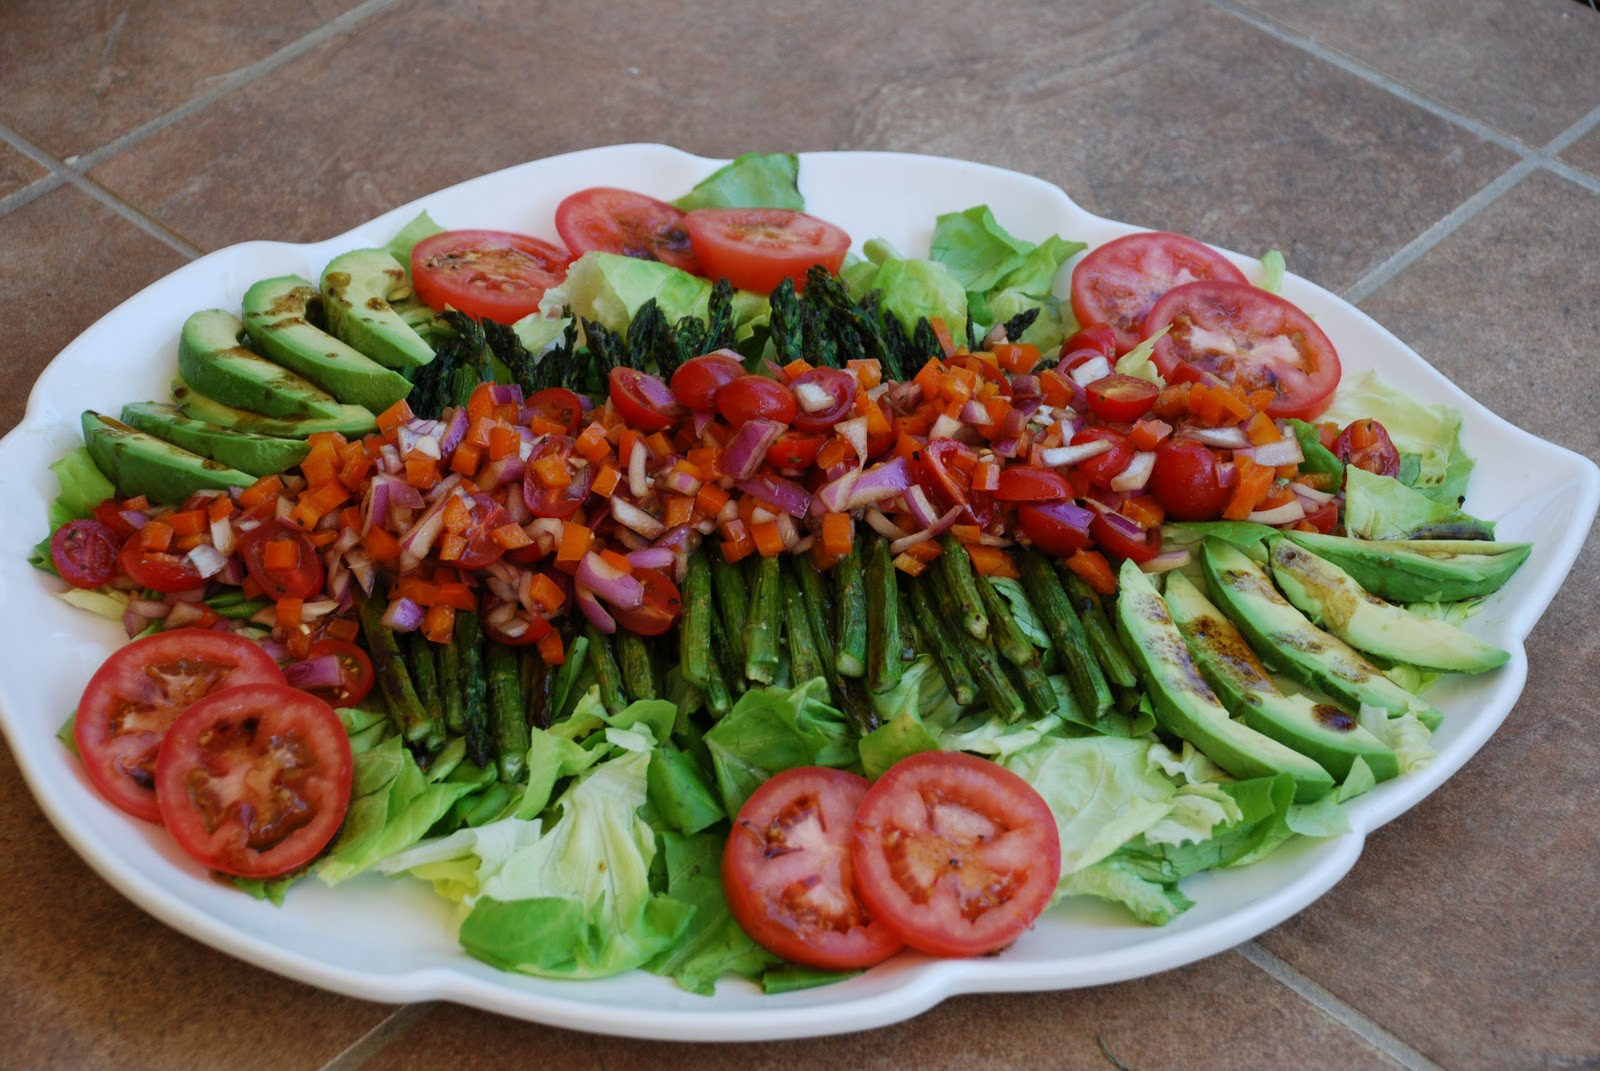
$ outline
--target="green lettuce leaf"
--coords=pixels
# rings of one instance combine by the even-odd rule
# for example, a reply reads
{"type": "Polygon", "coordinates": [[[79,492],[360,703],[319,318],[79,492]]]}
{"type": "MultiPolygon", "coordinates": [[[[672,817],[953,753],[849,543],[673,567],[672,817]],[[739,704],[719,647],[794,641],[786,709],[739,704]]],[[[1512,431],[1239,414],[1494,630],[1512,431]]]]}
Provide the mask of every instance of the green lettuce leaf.
{"type": "Polygon", "coordinates": [[[817,678],[787,690],[780,688],[755,688],[743,694],[730,711],[705,734],[705,743],[711,756],[716,783],[726,814],[735,815],[755,788],[776,773],[797,766],[813,764],[847,769],[858,763],[857,738],[841,712],[830,704],[826,679],[817,678]]]}
{"type": "Polygon", "coordinates": [[[1281,294],[1286,268],[1285,258],[1280,251],[1273,249],[1264,254],[1261,259],[1262,275],[1257,285],[1261,289],[1274,294],[1281,294]]]}
{"type": "Polygon", "coordinates": [[[907,709],[886,721],[878,728],[859,739],[858,748],[864,775],[875,780],[901,759],[920,752],[940,749],[940,741],[911,709],[907,709]]]}
{"type": "MultiPolygon", "coordinates": [[[[993,326],[1031,308],[1041,308],[1040,316],[1023,333],[1022,339],[1046,350],[1058,347],[1066,334],[1059,302],[1054,295],[1054,282],[1064,263],[1086,247],[1085,243],[1070,241],[1054,235],[1037,244],[1013,236],[998,223],[987,205],[978,205],[961,212],[938,216],[930,245],[930,260],[942,264],[966,292],[966,303],[980,335],[993,326]]],[[[946,319],[951,326],[963,321],[946,319]]]]}
{"type": "Polygon", "coordinates": [[[1415,461],[1406,460],[1407,485],[1441,503],[1457,507],[1464,498],[1474,463],[1460,446],[1461,413],[1452,407],[1422,403],[1410,394],[1388,387],[1370,370],[1355,380],[1343,382],[1332,404],[1320,419],[1344,426],[1355,419],[1370,418],[1381,422],[1404,460],[1409,454],[1415,461]]]}
{"type": "Polygon", "coordinates": [[[673,323],[685,316],[708,317],[711,282],[663,263],[591,250],[572,263],[562,284],[547,291],[541,308],[559,313],[566,306],[578,319],[594,321],[615,332],[625,333],[634,313],[649,300],[653,298],[668,321],[673,323]]]}
{"type": "Polygon", "coordinates": [[[712,996],[717,980],[730,975],[756,980],[768,969],[784,961],[755,943],[734,920],[727,904],[721,878],[721,862],[726,836],[718,832],[701,832],[690,837],[668,832],[661,837],[667,872],[666,895],[695,909],[687,929],[673,945],[646,965],[651,972],[668,977],[690,992],[712,996]]]}
{"type": "Polygon", "coordinates": [[[947,267],[934,261],[885,256],[881,261],[866,260],[841,273],[851,297],[858,301],[874,290],[880,291],[880,309],[896,316],[908,333],[913,332],[919,319],[941,319],[953,331],[959,331],[967,321],[967,293],[947,267]]]}
{"type": "Polygon", "coordinates": [[[1183,894],[1175,882],[1160,882],[1143,876],[1136,867],[1116,858],[1110,858],[1063,877],[1058,885],[1057,896],[1088,896],[1124,905],[1139,922],[1149,925],[1164,925],[1194,905],[1193,901],[1183,894]]]}
{"type": "Polygon", "coordinates": [[[79,447],[51,464],[49,468],[57,477],[59,493],[48,505],[49,530],[42,541],[30,550],[27,559],[31,565],[55,575],[56,571],[50,551],[50,540],[56,530],[69,521],[93,516],[93,507],[115,494],[115,487],[100,471],[86,447],[79,447]]]}
{"type": "Polygon", "coordinates": [[[445,230],[424,211],[404,226],[384,248],[409,270],[412,252],[416,244],[426,238],[445,230]]]}
{"type": "Polygon", "coordinates": [[[794,153],[747,153],[736,158],[699,183],[688,193],[674,202],[675,206],[685,212],[700,208],[717,207],[775,207],[802,211],[806,205],[798,187],[799,159],[794,153]]]}

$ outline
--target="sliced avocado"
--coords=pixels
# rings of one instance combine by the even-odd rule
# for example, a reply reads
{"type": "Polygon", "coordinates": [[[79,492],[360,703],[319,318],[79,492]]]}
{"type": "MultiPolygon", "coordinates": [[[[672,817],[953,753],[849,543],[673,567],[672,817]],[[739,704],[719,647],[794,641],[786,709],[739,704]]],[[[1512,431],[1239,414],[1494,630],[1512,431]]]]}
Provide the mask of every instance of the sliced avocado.
{"type": "Polygon", "coordinates": [[[281,472],[300,462],[309,451],[305,440],[260,435],[205,422],[186,416],[175,406],[163,403],[146,402],[124,405],[121,414],[122,421],[132,427],[224,464],[256,476],[264,476],[281,472]]]}
{"type": "Polygon", "coordinates": [[[1146,575],[1131,562],[1123,562],[1116,605],[1117,626],[1151,696],[1158,725],[1189,742],[1228,773],[1243,779],[1288,773],[1295,782],[1295,798],[1301,802],[1326,796],[1335,787],[1333,777],[1317,762],[1232,718],[1200,673],[1163,600],[1146,575]]]}
{"type": "Polygon", "coordinates": [[[1270,566],[1280,591],[1306,616],[1354,647],[1392,663],[1406,663],[1426,669],[1472,673],[1484,672],[1506,663],[1509,653],[1477,638],[1445,620],[1420,616],[1368,593],[1348,573],[1288,539],[1273,539],[1270,549],[1270,566]]]}
{"type": "Polygon", "coordinates": [[[382,366],[313,324],[313,302],[319,310],[322,300],[316,287],[301,277],[290,275],[261,281],[248,288],[242,301],[243,320],[247,333],[259,353],[299,373],[343,402],[360,405],[374,412],[382,412],[409,392],[411,384],[400,374],[382,366]]]}
{"type": "Polygon", "coordinates": [[[1164,596],[1169,611],[1203,675],[1225,707],[1248,726],[1317,761],[1341,782],[1348,777],[1355,759],[1361,757],[1379,782],[1399,775],[1399,763],[1394,751],[1360,725],[1350,712],[1301,692],[1286,694],[1278,688],[1240,632],[1181,571],[1168,574],[1164,596]]]}
{"type": "Polygon", "coordinates": [[[171,504],[180,502],[198,490],[251,485],[255,477],[132,427],[116,419],[90,410],[81,415],[81,424],[86,445],[96,465],[113,483],[121,497],[147,496],[152,503],[171,504]]]}
{"type": "Polygon", "coordinates": [[[1306,549],[1345,570],[1367,591],[1394,602],[1451,602],[1489,594],[1503,586],[1529,556],[1533,544],[1471,540],[1368,540],[1306,532],[1287,532],[1287,536],[1306,549]]]}
{"type": "Polygon", "coordinates": [[[1345,642],[1315,626],[1280,594],[1264,569],[1231,544],[1212,538],[1202,543],[1201,562],[1212,598],[1267,664],[1283,669],[1289,676],[1356,710],[1364,703],[1387,710],[1393,716],[1415,712],[1430,729],[1437,726],[1443,717],[1423,700],[1397,684],[1345,642]]]}
{"type": "Polygon", "coordinates": [[[242,322],[230,313],[213,309],[193,313],[182,327],[179,344],[179,371],[195,388],[224,403],[275,417],[335,417],[339,411],[340,402],[315,384],[275,362],[259,356],[241,343],[245,336],[242,322]]]}
{"type": "Polygon", "coordinates": [[[376,419],[371,411],[356,405],[342,404],[335,418],[298,418],[274,417],[225,405],[194,390],[180,376],[172,382],[172,393],[177,407],[183,415],[193,419],[243,432],[282,438],[305,438],[317,432],[337,432],[351,437],[363,435],[376,430],[376,419]]]}
{"type": "Polygon", "coordinates": [[[392,368],[415,368],[433,361],[434,350],[390,303],[407,297],[412,292],[405,267],[385,249],[361,249],[342,254],[329,262],[322,275],[323,306],[330,330],[338,338],[382,365],[392,368]]]}

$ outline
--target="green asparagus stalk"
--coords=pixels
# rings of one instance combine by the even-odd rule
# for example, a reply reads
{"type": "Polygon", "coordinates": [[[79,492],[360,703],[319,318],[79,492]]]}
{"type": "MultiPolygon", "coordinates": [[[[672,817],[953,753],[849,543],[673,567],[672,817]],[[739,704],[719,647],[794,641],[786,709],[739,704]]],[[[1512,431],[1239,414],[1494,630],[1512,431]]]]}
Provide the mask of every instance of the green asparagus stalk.
{"type": "Polygon", "coordinates": [[[373,664],[378,687],[386,702],[391,719],[407,741],[433,749],[444,743],[444,726],[432,713],[424,708],[416,693],[395,633],[382,623],[383,610],[380,599],[358,596],[356,602],[362,630],[373,664]]]}
{"type": "Polygon", "coordinates": [[[781,562],[777,556],[762,557],[756,562],[756,576],[745,627],[745,676],[766,685],[773,683],[781,660],[780,641],[783,620],[781,562]]]}
{"type": "Polygon", "coordinates": [[[841,676],[859,678],[865,674],[868,651],[868,630],[866,585],[859,547],[853,542],[850,551],[834,566],[837,598],[835,631],[836,639],[835,666],[841,676]]]}
{"type": "Polygon", "coordinates": [[[1067,593],[1083,624],[1089,645],[1109,682],[1122,688],[1137,688],[1139,682],[1135,669],[1110,623],[1099,595],[1077,574],[1063,568],[1062,577],[1065,581],[1067,593]]]}
{"type": "Polygon", "coordinates": [[[491,727],[500,779],[514,783],[526,778],[526,757],[531,742],[521,681],[521,663],[517,651],[511,646],[490,641],[485,644],[486,653],[487,691],[491,727]]]}
{"type": "Polygon", "coordinates": [[[946,621],[941,618],[935,603],[932,579],[925,578],[906,585],[912,610],[920,632],[955,701],[962,706],[971,705],[977,698],[977,685],[968,667],[961,645],[946,621]]]}
{"type": "Polygon", "coordinates": [[[887,539],[869,539],[865,572],[868,652],[866,681],[870,692],[883,692],[893,689],[902,677],[900,605],[896,573],[887,539]]]}
{"type": "Polygon", "coordinates": [[[466,745],[469,759],[479,766],[488,767],[493,760],[494,749],[489,716],[481,621],[477,612],[457,611],[453,641],[456,646],[459,663],[466,745]]]}
{"type": "Polygon", "coordinates": [[[979,576],[975,578],[977,589],[990,622],[991,636],[995,645],[1003,656],[1016,666],[1037,666],[1039,661],[1037,650],[1017,623],[1007,604],[987,577],[979,576]]]}
{"type": "Polygon", "coordinates": [[[435,648],[443,646],[432,642],[420,631],[407,634],[404,651],[408,668],[418,700],[431,719],[443,721],[443,710],[437,676],[435,648]]]}
{"type": "Polygon", "coordinates": [[[525,686],[524,693],[527,725],[543,729],[548,728],[554,717],[555,692],[558,675],[556,667],[550,665],[536,648],[523,648],[525,686]]]}
{"type": "Polygon", "coordinates": [[[654,669],[647,643],[643,637],[620,627],[615,635],[617,657],[627,695],[633,701],[657,698],[658,694],[654,669]]]}
{"type": "Polygon", "coordinates": [[[608,637],[591,622],[586,624],[586,635],[589,646],[589,658],[600,692],[601,702],[609,713],[616,714],[626,707],[628,702],[622,679],[622,673],[608,637]]]}
{"type": "Polygon", "coordinates": [[[1089,717],[1100,717],[1112,709],[1113,697],[1104,673],[1089,644],[1084,625],[1057,574],[1045,557],[1032,549],[1023,549],[1017,557],[1023,584],[1040,620],[1062,660],[1063,671],[1074,699],[1081,710],[1089,717]]]}
{"type": "Polygon", "coordinates": [[[436,645],[436,677],[445,724],[450,733],[463,735],[466,730],[463,701],[464,695],[460,673],[460,652],[452,631],[451,641],[436,645]]]}
{"type": "Polygon", "coordinates": [[[703,689],[707,686],[710,671],[711,645],[710,637],[711,617],[716,611],[712,604],[712,570],[707,551],[703,548],[689,556],[682,591],[682,613],[679,628],[679,660],[682,674],[687,681],[703,689]]]}
{"type": "Polygon", "coordinates": [[[807,611],[807,606],[798,582],[791,569],[785,569],[783,579],[784,634],[787,640],[793,683],[798,684],[824,674],[822,662],[807,611]]]}
{"type": "Polygon", "coordinates": [[[976,576],[969,556],[963,544],[948,532],[938,537],[942,554],[935,560],[933,572],[943,581],[947,611],[954,614],[967,634],[977,641],[988,641],[990,624],[977,589],[976,576]]]}
{"type": "MultiPolygon", "coordinates": [[[[712,593],[732,657],[722,662],[725,673],[742,675],[746,654],[744,644],[746,620],[750,604],[749,592],[742,573],[734,563],[729,562],[719,553],[709,553],[712,570],[712,593]]],[[[730,679],[730,686],[735,683],[730,679]]]]}

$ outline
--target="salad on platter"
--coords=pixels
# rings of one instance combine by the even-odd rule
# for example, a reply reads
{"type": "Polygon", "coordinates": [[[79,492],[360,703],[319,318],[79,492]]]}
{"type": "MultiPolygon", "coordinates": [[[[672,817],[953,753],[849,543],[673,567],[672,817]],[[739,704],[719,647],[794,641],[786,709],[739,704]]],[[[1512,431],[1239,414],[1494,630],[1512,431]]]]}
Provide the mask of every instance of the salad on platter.
{"type": "Polygon", "coordinates": [[[596,174],[555,208],[556,242],[509,230],[453,229],[423,212],[378,246],[339,251],[314,280],[287,273],[249,282],[234,307],[182,310],[168,396],[81,414],[83,444],[52,464],[60,492],[32,562],[60,577],[62,599],[122,623],[128,640],[93,673],[60,737],[109,806],[165,827],[190,863],[277,903],[367,874],[426,884],[455,907],[460,947],[488,965],[545,979],[580,980],[648,970],[700,995],[735,976],[777,993],[839,980],[910,950],[933,958],[1007,954],[1057,903],[1093,897],[1140,924],[1167,925],[1193,907],[1186,878],[1263,861],[1297,839],[1340,836],[1349,800],[1426,766],[1443,716],[1428,695],[1441,678],[1498,672],[1511,655],[1473,632],[1472,613],[1514,576],[1533,550],[1465,509],[1472,464],[1459,413],[1344,370],[1318,320],[1282,296],[1283,258],[1270,252],[1255,273],[1190,237],[1141,231],[1087,247],[1069,235],[1013,235],[984,203],[936,217],[925,257],[807,213],[797,156],[755,153],[730,162],[667,203],[596,174]]]}

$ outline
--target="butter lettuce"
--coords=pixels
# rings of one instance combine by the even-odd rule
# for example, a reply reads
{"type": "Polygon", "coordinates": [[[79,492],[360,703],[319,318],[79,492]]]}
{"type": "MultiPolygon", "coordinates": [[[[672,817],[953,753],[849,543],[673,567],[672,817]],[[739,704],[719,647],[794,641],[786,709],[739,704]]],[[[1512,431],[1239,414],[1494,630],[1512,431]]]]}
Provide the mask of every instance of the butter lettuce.
{"type": "Polygon", "coordinates": [[[751,793],[772,775],[795,766],[814,765],[847,768],[857,764],[856,736],[839,710],[831,705],[827,681],[818,677],[787,690],[780,688],[755,688],[743,694],[730,711],[705,734],[704,741],[710,755],[717,788],[727,815],[735,815],[751,793]]]}
{"type": "Polygon", "coordinates": [[[747,153],[736,158],[699,183],[687,194],[672,203],[682,211],[713,207],[773,207],[802,211],[806,205],[798,186],[799,158],[793,153],[747,153]]]}
{"type": "Polygon", "coordinates": [[[1355,419],[1370,418],[1382,423],[1402,457],[1402,470],[1409,477],[1405,482],[1417,491],[1441,503],[1457,507],[1464,498],[1474,463],[1460,446],[1461,413],[1452,407],[1422,403],[1409,394],[1386,386],[1374,372],[1369,371],[1352,381],[1343,382],[1330,407],[1320,419],[1344,426],[1355,419]]]}
{"type": "Polygon", "coordinates": [[[1053,235],[1036,244],[1013,236],[1000,225],[987,205],[978,205],[961,212],[938,216],[930,245],[930,259],[945,266],[965,289],[968,308],[980,333],[1029,309],[1040,308],[1040,314],[1021,337],[1045,350],[1058,347],[1065,336],[1060,303],[1053,293],[1055,280],[1064,263],[1087,245],[1053,235]]]}

